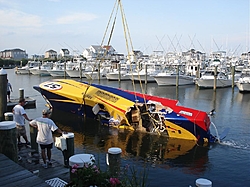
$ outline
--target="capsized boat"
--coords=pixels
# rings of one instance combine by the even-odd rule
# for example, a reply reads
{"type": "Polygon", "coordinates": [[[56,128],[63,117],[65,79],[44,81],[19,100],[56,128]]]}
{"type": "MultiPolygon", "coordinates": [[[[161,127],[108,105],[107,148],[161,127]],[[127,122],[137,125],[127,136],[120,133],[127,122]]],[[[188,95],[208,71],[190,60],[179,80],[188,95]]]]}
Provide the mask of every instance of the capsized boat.
{"type": "Polygon", "coordinates": [[[97,84],[89,84],[85,82],[79,82],[74,80],[62,79],[56,79],[41,83],[39,86],[34,86],[33,88],[40,92],[50,106],[54,109],[62,110],[82,116],[86,115],[87,117],[99,119],[102,123],[113,127],[126,129],[147,131],[153,133],[166,134],[171,138],[176,138],[197,141],[203,144],[217,141],[216,137],[210,134],[210,117],[206,112],[182,106],[180,106],[178,101],[170,99],[134,92],[97,84]]]}

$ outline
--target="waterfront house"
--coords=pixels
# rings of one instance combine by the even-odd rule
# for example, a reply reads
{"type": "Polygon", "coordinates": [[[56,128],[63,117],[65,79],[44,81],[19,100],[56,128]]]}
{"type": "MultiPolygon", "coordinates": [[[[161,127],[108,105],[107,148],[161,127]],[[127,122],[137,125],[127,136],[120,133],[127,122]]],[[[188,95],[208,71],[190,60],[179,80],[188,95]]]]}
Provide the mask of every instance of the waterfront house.
{"type": "Polygon", "coordinates": [[[57,57],[57,52],[51,49],[45,52],[45,58],[48,59],[56,59],[57,57]]]}
{"type": "Polygon", "coordinates": [[[70,56],[70,51],[67,49],[61,49],[60,51],[60,55],[59,53],[60,57],[66,58],[70,56]]]}
{"type": "Polygon", "coordinates": [[[28,55],[25,50],[22,50],[18,48],[14,49],[7,49],[3,51],[0,51],[0,58],[5,59],[20,60],[29,58],[28,57],[28,55]]]}

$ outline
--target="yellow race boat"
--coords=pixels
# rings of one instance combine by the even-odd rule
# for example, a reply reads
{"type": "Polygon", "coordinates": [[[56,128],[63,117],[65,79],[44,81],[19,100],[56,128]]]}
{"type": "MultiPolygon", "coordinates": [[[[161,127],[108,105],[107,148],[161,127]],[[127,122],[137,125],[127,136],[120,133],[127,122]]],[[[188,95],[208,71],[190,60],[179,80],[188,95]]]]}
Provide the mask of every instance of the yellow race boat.
{"type": "Polygon", "coordinates": [[[214,136],[210,134],[210,117],[206,112],[178,105],[178,101],[170,99],[138,93],[102,85],[94,84],[90,84],[73,80],[63,79],[56,79],[42,83],[38,86],[34,86],[34,89],[40,92],[51,108],[66,111],[81,116],[85,116],[91,118],[99,119],[102,124],[118,128],[123,128],[133,130],[147,131],[148,132],[162,134],[162,133],[166,134],[171,138],[176,138],[197,141],[204,144],[218,140],[214,136]]]}

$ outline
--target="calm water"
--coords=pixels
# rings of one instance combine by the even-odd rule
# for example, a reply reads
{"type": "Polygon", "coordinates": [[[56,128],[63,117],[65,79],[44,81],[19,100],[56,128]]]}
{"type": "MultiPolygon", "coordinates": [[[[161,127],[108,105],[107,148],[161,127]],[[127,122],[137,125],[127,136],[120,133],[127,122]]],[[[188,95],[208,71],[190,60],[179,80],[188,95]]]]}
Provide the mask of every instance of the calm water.
{"type": "MultiPolygon", "coordinates": [[[[216,109],[216,115],[211,119],[221,133],[226,127],[230,127],[230,131],[224,141],[209,148],[199,147],[187,141],[173,141],[165,137],[139,133],[118,131],[100,127],[93,121],[89,121],[58,111],[54,111],[52,118],[61,129],[75,133],[75,153],[92,153],[99,159],[102,167],[106,167],[105,160],[105,155],[108,148],[115,146],[122,148],[122,166],[128,164],[139,169],[148,168],[148,181],[151,187],[166,186],[181,186],[186,187],[190,185],[195,186],[195,180],[201,177],[206,178],[212,181],[214,187],[230,186],[234,187],[239,186],[250,186],[250,94],[245,94],[239,93],[237,88],[232,89],[228,88],[218,89],[216,93],[211,90],[200,90],[193,86],[189,86],[179,87],[178,91],[175,87],[158,87],[156,83],[151,83],[147,85],[147,93],[179,100],[182,105],[206,111],[216,109]]],[[[7,70],[9,82],[12,84],[14,91],[10,98],[17,98],[19,94],[18,88],[25,88],[25,95],[34,98],[37,102],[37,108],[26,110],[30,118],[35,118],[41,115],[42,108],[45,108],[45,102],[39,93],[32,88],[32,87],[52,78],[50,77],[42,77],[31,75],[16,75],[13,70],[7,70]]],[[[134,90],[130,81],[124,82],[120,85],[116,82],[102,81],[103,84],[130,90],[134,90]]],[[[53,151],[53,158],[62,161],[62,155],[60,151],[54,148],[53,151]]],[[[136,84],[136,90],[140,90],[139,84],[136,84]]],[[[211,126],[211,130],[215,135],[215,129],[211,126]]]]}

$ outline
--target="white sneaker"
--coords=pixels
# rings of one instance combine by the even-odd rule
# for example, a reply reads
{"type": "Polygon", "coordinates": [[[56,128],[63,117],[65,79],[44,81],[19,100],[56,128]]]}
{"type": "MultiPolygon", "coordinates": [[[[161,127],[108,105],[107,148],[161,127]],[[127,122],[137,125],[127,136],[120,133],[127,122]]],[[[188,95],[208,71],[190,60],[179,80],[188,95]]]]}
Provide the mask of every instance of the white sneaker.
{"type": "Polygon", "coordinates": [[[48,168],[47,163],[46,164],[42,164],[42,167],[46,168],[44,169],[48,168]]]}

